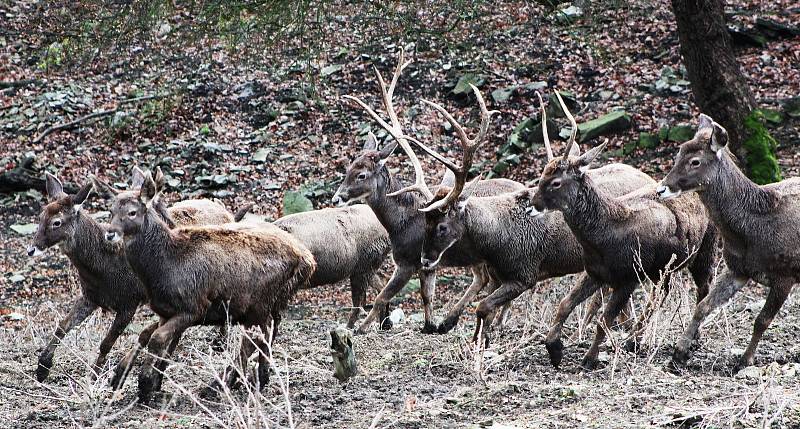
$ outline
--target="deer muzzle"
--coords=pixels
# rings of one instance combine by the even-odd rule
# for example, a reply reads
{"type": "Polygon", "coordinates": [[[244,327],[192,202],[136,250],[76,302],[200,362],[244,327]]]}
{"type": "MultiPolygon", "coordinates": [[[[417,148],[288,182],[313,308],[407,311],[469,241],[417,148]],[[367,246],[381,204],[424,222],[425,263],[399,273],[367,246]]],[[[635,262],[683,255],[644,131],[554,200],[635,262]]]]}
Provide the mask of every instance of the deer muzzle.
{"type": "Polygon", "coordinates": [[[37,247],[38,246],[31,245],[29,246],[28,246],[26,250],[29,257],[34,257],[39,256],[43,254],[42,250],[37,247]]]}
{"type": "Polygon", "coordinates": [[[105,239],[110,242],[116,242],[120,240],[121,238],[119,234],[115,231],[107,231],[105,234],[105,239]]]}

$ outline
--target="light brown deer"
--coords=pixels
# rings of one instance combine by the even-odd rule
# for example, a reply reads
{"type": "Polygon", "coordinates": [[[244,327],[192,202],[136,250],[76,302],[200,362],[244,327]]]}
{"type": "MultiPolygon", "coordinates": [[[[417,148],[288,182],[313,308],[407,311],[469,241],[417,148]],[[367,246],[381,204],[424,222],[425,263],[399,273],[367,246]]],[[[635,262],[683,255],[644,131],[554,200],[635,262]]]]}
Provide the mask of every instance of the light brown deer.
{"type": "MultiPolygon", "coordinates": [[[[274,337],[289,300],[297,290],[307,286],[315,267],[313,254],[288,233],[273,225],[250,226],[240,223],[215,226],[169,228],[153,208],[156,189],[155,182],[147,175],[139,191],[118,192],[96,178],[94,184],[105,196],[113,196],[111,225],[105,238],[112,243],[124,239],[125,258],[146,289],[149,306],[161,317],[161,323],[150,336],[148,346],[149,354],[139,375],[139,401],[148,402],[160,387],[166,360],[177,346],[181,336],[187,328],[197,325],[221,325],[230,322],[248,327],[259,326],[267,339],[274,337]]],[[[255,343],[245,336],[240,347],[239,362],[244,372],[248,357],[259,347],[259,362],[254,384],[261,387],[266,385],[269,375],[268,342],[260,336],[255,336],[255,343]]],[[[228,384],[236,383],[236,371],[229,371],[228,384]]]]}
{"type": "Polygon", "coordinates": [[[728,134],[724,128],[703,113],[699,120],[699,127],[693,139],[681,145],[675,164],[658,189],[659,196],[666,199],[680,198],[687,192],[696,192],[722,236],[726,266],[716,280],[708,295],[698,303],[691,321],[677,344],[672,361],[673,367],[682,367],[688,360],[690,347],[703,320],[715,309],[724,304],[751,279],[770,288],[766,301],[755,322],[751,339],[736,367],[753,366],[755,352],[761,338],[790,293],[793,286],[800,280],[800,177],[762,186],[755,184],[742,173],[727,146],[728,134]]]}

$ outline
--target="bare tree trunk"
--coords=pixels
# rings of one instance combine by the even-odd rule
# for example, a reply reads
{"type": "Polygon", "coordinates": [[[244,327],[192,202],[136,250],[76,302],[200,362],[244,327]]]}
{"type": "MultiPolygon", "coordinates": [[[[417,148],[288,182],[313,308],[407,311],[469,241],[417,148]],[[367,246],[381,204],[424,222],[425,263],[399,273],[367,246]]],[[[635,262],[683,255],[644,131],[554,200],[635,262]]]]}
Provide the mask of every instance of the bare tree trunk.
{"type": "Polygon", "coordinates": [[[745,120],[756,106],[755,99],[740,69],[733,52],[731,39],[726,27],[722,0],[671,0],[672,6],[677,23],[681,51],[696,102],[700,109],[726,128],[729,134],[730,149],[736,154],[742,164],[746,166],[747,154],[743,144],[750,134],[745,126],[745,120]]]}

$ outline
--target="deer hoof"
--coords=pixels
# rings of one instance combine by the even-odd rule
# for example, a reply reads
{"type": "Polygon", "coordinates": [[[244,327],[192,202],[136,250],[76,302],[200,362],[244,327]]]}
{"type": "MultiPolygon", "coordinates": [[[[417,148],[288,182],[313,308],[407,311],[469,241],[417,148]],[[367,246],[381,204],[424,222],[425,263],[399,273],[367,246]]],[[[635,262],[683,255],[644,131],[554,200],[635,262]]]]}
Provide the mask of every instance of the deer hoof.
{"type": "Polygon", "coordinates": [[[626,352],[633,353],[638,353],[640,349],[639,342],[632,339],[630,339],[624,343],[623,348],[626,352]]]}
{"type": "Polygon", "coordinates": [[[738,359],[737,360],[735,365],[733,369],[733,374],[737,373],[741,370],[750,366],[754,366],[754,360],[752,357],[748,359],[743,356],[738,359]]]}
{"type": "Polygon", "coordinates": [[[689,359],[689,354],[688,350],[684,350],[678,348],[674,351],[671,363],[675,368],[681,368],[685,367],[689,359]]]}
{"type": "Polygon", "coordinates": [[[387,317],[382,320],[381,326],[380,324],[380,329],[385,331],[387,330],[391,330],[393,326],[393,323],[389,317],[387,317]]]}
{"type": "Polygon", "coordinates": [[[438,332],[438,330],[437,326],[432,323],[426,321],[421,331],[422,334],[434,334],[438,332]]]}
{"type": "Polygon", "coordinates": [[[446,334],[449,332],[457,325],[458,319],[448,319],[450,318],[443,320],[439,325],[436,331],[440,334],[446,334]]]}
{"type": "Polygon", "coordinates": [[[50,369],[52,366],[52,357],[43,357],[45,358],[40,357],[38,361],[36,372],[36,378],[38,382],[43,382],[49,375],[50,369]]]}
{"type": "Polygon", "coordinates": [[[547,350],[551,364],[555,367],[559,367],[563,357],[563,344],[560,338],[550,343],[544,343],[547,350]]]}
{"type": "Polygon", "coordinates": [[[597,368],[598,363],[598,359],[593,357],[585,356],[582,361],[581,364],[581,369],[584,371],[592,371],[597,368]]]}

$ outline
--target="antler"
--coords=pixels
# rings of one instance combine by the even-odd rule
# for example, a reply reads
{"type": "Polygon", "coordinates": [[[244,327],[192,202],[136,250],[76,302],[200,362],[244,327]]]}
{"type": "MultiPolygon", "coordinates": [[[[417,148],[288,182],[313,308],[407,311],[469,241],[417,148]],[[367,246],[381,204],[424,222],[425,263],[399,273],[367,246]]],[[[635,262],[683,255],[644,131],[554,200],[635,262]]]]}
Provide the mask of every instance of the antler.
{"type": "Polygon", "coordinates": [[[489,129],[491,115],[498,112],[488,110],[479,89],[470,83],[470,86],[475,94],[481,110],[481,120],[478,134],[470,140],[465,130],[456,120],[456,119],[439,104],[423,99],[424,103],[438,111],[452,126],[461,143],[460,144],[463,150],[462,166],[458,166],[454,163],[418,141],[411,139],[412,142],[445,166],[455,174],[455,182],[454,186],[444,199],[437,201],[421,210],[426,212],[446,206],[456,201],[465,188],[467,175],[472,164],[473,156],[485,139],[489,129]]]}
{"type": "Polygon", "coordinates": [[[404,51],[401,47],[400,53],[400,57],[392,79],[388,88],[380,72],[374,66],[373,68],[381,89],[382,101],[390,122],[389,124],[384,120],[371,108],[359,98],[349,95],[342,96],[344,99],[351,100],[355,102],[360,106],[382,127],[391,135],[397,144],[399,144],[408,157],[413,166],[415,178],[415,183],[398,191],[388,194],[388,196],[395,196],[405,192],[413,191],[420,192],[429,202],[433,197],[433,195],[425,183],[424,172],[419,161],[408,142],[414,139],[404,134],[397,114],[392,103],[393,94],[398,80],[402,72],[412,61],[404,62],[404,51]]]}
{"type": "Polygon", "coordinates": [[[576,137],[578,128],[575,120],[573,116],[570,112],[560,95],[558,90],[556,90],[555,94],[558,100],[563,111],[567,117],[571,125],[572,129],[571,133],[564,152],[563,159],[566,160],[568,159],[572,146],[576,144],[576,137]]]}
{"type": "Polygon", "coordinates": [[[552,160],[554,157],[548,134],[546,112],[541,95],[537,90],[536,93],[540,103],[540,107],[542,114],[542,127],[543,139],[546,151],[548,161],[552,160]]]}

